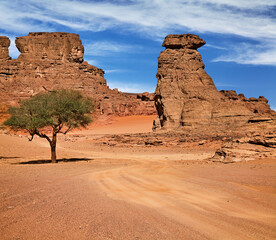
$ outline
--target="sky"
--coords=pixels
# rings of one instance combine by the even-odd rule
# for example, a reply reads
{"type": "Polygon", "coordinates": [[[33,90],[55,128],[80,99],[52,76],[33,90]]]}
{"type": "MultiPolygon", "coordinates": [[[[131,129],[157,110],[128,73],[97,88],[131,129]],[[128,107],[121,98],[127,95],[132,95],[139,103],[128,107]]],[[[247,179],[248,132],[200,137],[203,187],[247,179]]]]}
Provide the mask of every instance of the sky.
{"type": "Polygon", "coordinates": [[[208,43],[199,49],[202,56],[206,71],[213,79],[218,89],[235,90],[239,93],[244,93],[246,97],[253,97],[266,96],[272,108],[276,111],[276,0],[136,0],[0,0],[0,35],[9,37],[12,42],[9,50],[11,58],[17,58],[19,53],[14,44],[15,37],[25,36],[30,32],[69,32],[79,34],[85,49],[84,59],[94,66],[101,68],[105,71],[105,77],[110,88],[117,88],[122,91],[131,92],[154,92],[157,82],[156,76],[159,53],[164,50],[162,43],[166,35],[192,33],[198,35],[208,43]]]}

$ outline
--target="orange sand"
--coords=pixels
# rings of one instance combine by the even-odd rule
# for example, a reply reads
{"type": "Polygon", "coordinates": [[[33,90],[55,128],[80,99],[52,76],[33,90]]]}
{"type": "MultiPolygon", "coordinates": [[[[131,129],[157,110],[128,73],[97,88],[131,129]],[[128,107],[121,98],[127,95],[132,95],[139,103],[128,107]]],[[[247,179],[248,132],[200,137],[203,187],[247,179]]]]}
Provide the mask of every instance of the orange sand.
{"type": "MultiPolygon", "coordinates": [[[[275,178],[276,168],[275,159],[242,162],[231,164],[209,163],[203,160],[212,154],[211,150],[185,149],[176,152],[173,148],[164,150],[157,147],[131,147],[125,148],[95,145],[92,137],[84,137],[71,141],[61,136],[58,142],[58,158],[68,161],[55,164],[18,164],[23,162],[45,160],[50,155],[47,141],[36,137],[31,143],[24,137],[0,134],[0,233],[1,239],[172,239],[226,239],[236,240],[263,239],[276,239],[276,193],[275,178]]],[[[86,130],[73,132],[76,136],[78,132],[83,136],[111,134],[146,132],[150,131],[154,116],[136,116],[132,117],[117,118],[111,125],[90,127],[86,130]]]]}

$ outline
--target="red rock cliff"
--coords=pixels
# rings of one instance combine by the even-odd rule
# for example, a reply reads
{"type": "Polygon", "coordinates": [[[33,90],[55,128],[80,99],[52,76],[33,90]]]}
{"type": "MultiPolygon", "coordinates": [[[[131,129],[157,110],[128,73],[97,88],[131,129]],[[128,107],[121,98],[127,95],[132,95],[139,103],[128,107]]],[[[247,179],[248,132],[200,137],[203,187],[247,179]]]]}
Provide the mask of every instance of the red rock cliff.
{"type": "Polygon", "coordinates": [[[27,36],[16,38],[16,46],[21,53],[18,59],[10,59],[8,52],[10,41],[7,37],[0,37],[0,101],[3,103],[11,103],[31,96],[40,92],[47,91],[54,89],[66,88],[80,90],[85,94],[98,100],[98,112],[102,114],[124,115],[147,114],[155,114],[155,110],[153,101],[143,101],[134,94],[127,94],[114,90],[109,89],[105,79],[103,70],[89,64],[83,60],[84,48],[77,34],[58,32],[50,33],[42,32],[31,33],[27,36]]]}

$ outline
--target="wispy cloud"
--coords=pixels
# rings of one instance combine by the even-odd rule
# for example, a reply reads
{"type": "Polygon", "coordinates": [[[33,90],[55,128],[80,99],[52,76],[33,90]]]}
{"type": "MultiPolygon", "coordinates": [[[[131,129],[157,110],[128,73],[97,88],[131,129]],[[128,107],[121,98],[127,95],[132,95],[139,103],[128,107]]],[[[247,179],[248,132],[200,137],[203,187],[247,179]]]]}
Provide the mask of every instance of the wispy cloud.
{"type": "Polygon", "coordinates": [[[240,8],[252,9],[259,8],[263,8],[265,9],[270,6],[275,6],[275,1],[273,0],[264,0],[266,1],[252,0],[248,1],[248,0],[212,0],[208,0],[209,3],[224,5],[240,8]]]}
{"type": "Polygon", "coordinates": [[[235,46],[231,47],[227,53],[223,56],[221,56],[213,60],[215,62],[223,61],[226,62],[234,62],[242,64],[263,65],[271,65],[276,66],[276,46],[271,44],[269,41],[268,43],[256,44],[243,43],[237,46],[235,46]]]}
{"type": "Polygon", "coordinates": [[[222,50],[227,50],[227,47],[224,47],[210,44],[207,43],[205,46],[211,48],[222,50]]]}
{"type": "Polygon", "coordinates": [[[95,66],[99,66],[99,62],[97,60],[91,59],[86,59],[87,62],[91,65],[95,66]]]}
{"type": "Polygon", "coordinates": [[[111,80],[107,82],[107,85],[112,89],[116,88],[120,91],[125,92],[134,93],[149,92],[147,91],[154,92],[155,90],[156,89],[150,86],[146,86],[143,84],[138,84],[127,82],[129,83],[123,83],[120,81],[111,81],[111,80]]]}
{"type": "MultiPolygon", "coordinates": [[[[168,2],[167,0],[158,0],[108,1],[52,0],[28,0],[22,1],[16,0],[12,1],[0,0],[0,6],[1,12],[0,25],[2,29],[9,33],[25,33],[31,31],[55,31],[63,27],[69,28],[73,31],[90,31],[94,32],[103,31],[109,29],[116,29],[119,31],[126,31],[130,33],[139,33],[151,38],[159,41],[166,34],[178,31],[202,33],[208,33],[231,34],[260,42],[258,50],[252,44],[246,53],[237,58],[230,56],[219,57],[215,61],[235,61],[239,63],[275,65],[275,50],[270,53],[271,60],[268,59],[267,48],[276,44],[276,22],[271,13],[276,6],[275,0],[198,0],[172,0],[168,2]]],[[[97,55],[110,52],[125,51],[118,45],[111,45],[107,46],[105,42],[100,43],[98,42],[91,45],[87,50],[90,55],[99,56],[97,55]],[[98,45],[99,50],[95,49],[98,45]]],[[[234,50],[238,53],[242,51],[241,48],[234,50]]]]}
{"type": "Polygon", "coordinates": [[[269,0],[258,1],[254,0],[249,1],[247,0],[200,0],[196,1],[192,0],[171,0],[169,4],[167,0],[158,0],[153,1],[143,0],[130,1],[131,4],[105,1],[92,1],[86,2],[74,0],[34,0],[16,1],[10,2],[3,0],[0,3],[3,14],[0,21],[2,26],[11,30],[27,29],[41,28],[43,22],[45,27],[53,23],[73,28],[94,31],[101,31],[105,29],[116,27],[127,27],[131,30],[146,32],[151,35],[157,35],[171,29],[187,29],[200,32],[209,32],[235,34],[247,37],[257,38],[266,36],[270,38],[276,38],[276,21],[261,13],[270,7],[275,5],[275,1],[269,0]],[[259,10],[254,16],[247,14],[248,10],[259,10]],[[232,9],[234,7],[240,10],[232,9]]]}
{"type": "Polygon", "coordinates": [[[141,48],[142,47],[138,46],[123,44],[118,43],[109,41],[96,41],[96,42],[85,44],[84,45],[85,49],[85,53],[86,55],[97,56],[104,56],[109,55],[114,53],[127,52],[134,52],[141,48]]]}
{"type": "Polygon", "coordinates": [[[123,69],[109,69],[105,70],[106,75],[107,74],[118,73],[126,72],[129,70],[123,69]]]}

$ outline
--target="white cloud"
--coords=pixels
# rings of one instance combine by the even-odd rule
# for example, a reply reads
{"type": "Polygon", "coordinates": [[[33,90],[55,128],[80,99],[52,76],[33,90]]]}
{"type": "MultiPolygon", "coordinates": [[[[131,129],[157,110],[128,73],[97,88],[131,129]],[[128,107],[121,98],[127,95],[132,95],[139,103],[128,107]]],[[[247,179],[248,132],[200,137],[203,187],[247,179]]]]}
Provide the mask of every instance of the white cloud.
{"type": "Polygon", "coordinates": [[[275,0],[264,0],[266,1],[253,0],[247,1],[249,0],[208,0],[209,3],[224,5],[226,5],[239,8],[255,9],[256,8],[265,8],[269,6],[275,6],[275,0]]]}
{"type": "Polygon", "coordinates": [[[96,42],[85,44],[84,45],[85,49],[85,53],[86,55],[97,56],[104,56],[109,55],[113,53],[126,52],[130,52],[137,51],[137,49],[141,49],[141,47],[132,45],[122,44],[114,42],[108,41],[96,41],[96,42]]]}
{"type": "Polygon", "coordinates": [[[208,43],[204,46],[208,47],[221,50],[227,50],[227,48],[225,47],[215,45],[209,44],[208,43]]]}
{"type": "Polygon", "coordinates": [[[230,48],[228,54],[219,57],[213,60],[215,62],[223,61],[226,62],[235,62],[241,64],[263,65],[271,65],[276,66],[276,46],[271,44],[270,42],[269,42],[262,45],[243,43],[237,46],[232,46],[234,47],[230,48]]]}
{"type": "Polygon", "coordinates": [[[107,85],[112,89],[116,88],[120,91],[124,92],[135,93],[149,92],[154,92],[155,90],[155,88],[151,86],[146,86],[143,84],[128,83],[124,83],[120,81],[115,81],[109,80],[111,81],[107,81],[107,85]]]}
{"type": "Polygon", "coordinates": [[[53,31],[53,29],[47,25],[47,21],[43,22],[43,13],[40,17],[42,20],[39,20],[39,13],[30,6],[26,0],[26,2],[10,1],[0,0],[0,11],[1,15],[0,22],[0,28],[6,31],[14,33],[25,33],[31,31],[53,31]],[[40,22],[34,22],[38,20],[40,22]]]}
{"type": "MultiPolygon", "coordinates": [[[[275,18],[269,16],[267,11],[276,5],[275,0],[196,0],[155,0],[114,1],[110,2],[106,1],[101,1],[55,0],[40,0],[10,1],[0,0],[0,7],[1,11],[0,26],[8,32],[13,33],[25,33],[31,31],[54,31],[61,27],[67,27],[73,30],[82,31],[82,30],[95,32],[110,29],[116,29],[119,31],[138,32],[144,36],[160,41],[166,34],[178,31],[188,32],[230,34],[258,41],[264,45],[256,49],[253,45],[242,54],[242,49],[235,49],[235,54],[240,54],[236,59],[233,55],[220,57],[215,61],[234,61],[240,63],[275,65],[275,48],[269,55],[268,47],[276,46],[276,23],[275,18]]],[[[116,43],[107,46],[106,42],[98,42],[85,49],[89,53],[97,56],[114,52],[125,51],[126,46],[123,47],[116,43]],[[95,49],[98,45],[99,50],[95,49]]]]}
{"type": "Polygon", "coordinates": [[[99,62],[97,60],[89,59],[85,59],[89,64],[95,66],[99,66],[99,62]]]}
{"type": "Polygon", "coordinates": [[[168,5],[168,0],[157,0],[153,1],[143,0],[132,1],[131,4],[100,2],[84,2],[73,0],[27,0],[16,4],[5,1],[0,2],[2,11],[5,15],[1,17],[1,24],[5,23],[7,28],[9,23],[11,28],[24,29],[28,26],[34,28],[38,25],[40,29],[42,25],[31,21],[26,21],[26,19],[38,21],[46,23],[56,23],[76,29],[98,31],[117,26],[121,27],[125,24],[129,25],[128,28],[138,31],[146,32],[150,35],[159,35],[171,29],[189,29],[194,31],[236,34],[242,36],[256,38],[265,36],[276,37],[276,25],[275,20],[261,14],[253,16],[246,13],[248,9],[254,9],[259,11],[273,5],[273,0],[267,0],[260,1],[252,0],[200,0],[196,1],[192,0],[171,0],[168,5]],[[229,7],[236,7],[245,11],[233,11],[229,7]]]}
{"type": "Polygon", "coordinates": [[[106,75],[107,74],[114,73],[118,73],[127,72],[127,70],[123,69],[109,69],[105,70],[106,75]]]}

